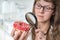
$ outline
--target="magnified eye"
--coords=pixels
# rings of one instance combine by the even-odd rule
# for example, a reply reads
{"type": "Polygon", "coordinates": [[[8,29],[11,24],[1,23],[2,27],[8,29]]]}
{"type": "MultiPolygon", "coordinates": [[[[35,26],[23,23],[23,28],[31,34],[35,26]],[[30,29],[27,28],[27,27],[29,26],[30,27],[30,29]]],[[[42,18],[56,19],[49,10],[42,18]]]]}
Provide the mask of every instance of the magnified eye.
{"type": "Polygon", "coordinates": [[[37,24],[37,19],[35,15],[33,13],[29,12],[27,13],[26,13],[25,17],[28,23],[34,26],[38,25],[37,24]]]}
{"type": "Polygon", "coordinates": [[[49,6],[48,8],[47,6],[46,9],[50,10],[49,6]]]}

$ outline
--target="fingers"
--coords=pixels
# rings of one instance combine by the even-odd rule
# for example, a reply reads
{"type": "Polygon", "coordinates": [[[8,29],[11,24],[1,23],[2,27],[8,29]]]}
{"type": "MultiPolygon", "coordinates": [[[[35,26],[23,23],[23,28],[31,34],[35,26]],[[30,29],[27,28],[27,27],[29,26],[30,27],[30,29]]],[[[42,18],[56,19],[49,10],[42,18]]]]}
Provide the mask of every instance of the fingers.
{"type": "Polygon", "coordinates": [[[35,30],[36,40],[45,40],[46,39],[46,35],[43,34],[45,33],[42,33],[40,29],[37,29],[35,30]]]}
{"type": "Polygon", "coordinates": [[[14,27],[11,33],[11,34],[14,39],[15,40],[25,40],[27,38],[28,32],[29,31],[26,31],[16,30],[14,27]]]}
{"type": "Polygon", "coordinates": [[[36,33],[40,32],[45,35],[46,33],[45,32],[40,30],[41,29],[36,29],[35,32],[36,33]]]}
{"type": "Polygon", "coordinates": [[[22,32],[19,30],[17,31],[15,31],[15,35],[13,36],[14,40],[18,40],[20,35],[21,35],[22,32]]]}
{"type": "Polygon", "coordinates": [[[23,32],[19,38],[19,40],[24,40],[26,37],[28,32],[24,31],[23,32]]]}
{"type": "Polygon", "coordinates": [[[14,35],[16,30],[14,29],[16,28],[13,28],[11,34],[12,38],[14,35]]]}
{"type": "Polygon", "coordinates": [[[41,30],[39,29],[37,29],[36,28],[35,33],[37,33],[41,30]]]}

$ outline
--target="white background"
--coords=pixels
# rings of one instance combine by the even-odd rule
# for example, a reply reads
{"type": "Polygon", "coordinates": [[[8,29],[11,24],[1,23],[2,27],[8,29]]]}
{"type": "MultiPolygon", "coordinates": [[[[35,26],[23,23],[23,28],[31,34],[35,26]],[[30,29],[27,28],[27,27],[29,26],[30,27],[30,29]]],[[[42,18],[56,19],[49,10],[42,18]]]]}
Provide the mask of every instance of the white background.
{"type": "MultiPolygon", "coordinates": [[[[32,11],[33,4],[34,0],[0,0],[0,25],[2,25],[2,26],[0,26],[1,30],[0,30],[0,40],[4,40],[3,38],[6,36],[6,38],[10,38],[10,36],[7,35],[10,34],[11,30],[12,30],[13,23],[14,21],[24,21],[24,22],[28,22],[25,20],[25,13],[30,12],[32,11]],[[6,31],[6,34],[5,31],[6,31]],[[3,31],[4,31],[4,32],[3,31]],[[3,33],[3,34],[2,34],[3,33]],[[3,36],[4,35],[4,36],[3,36]],[[3,37],[3,38],[2,37],[3,37]]],[[[8,40],[8,39],[5,39],[5,40],[8,40]]],[[[11,40],[11,39],[10,40],[11,40]]]]}

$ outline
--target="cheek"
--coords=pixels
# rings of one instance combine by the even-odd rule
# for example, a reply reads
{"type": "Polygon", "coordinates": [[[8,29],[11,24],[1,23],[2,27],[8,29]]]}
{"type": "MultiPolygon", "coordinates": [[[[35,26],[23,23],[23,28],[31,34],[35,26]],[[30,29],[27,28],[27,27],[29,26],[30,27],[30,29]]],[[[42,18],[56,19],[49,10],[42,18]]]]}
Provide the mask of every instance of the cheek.
{"type": "Polygon", "coordinates": [[[40,15],[40,13],[38,9],[35,9],[35,14],[38,19],[37,15],[40,15]]]}
{"type": "Polygon", "coordinates": [[[37,9],[35,9],[35,14],[38,14],[39,12],[39,10],[37,9]]]}
{"type": "Polygon", "coordinates": [[[50,19],[53,13],[51,12],[49,13],[45,13],[44,17],[45,16],[44,18],[46,19],[50,19]]]}

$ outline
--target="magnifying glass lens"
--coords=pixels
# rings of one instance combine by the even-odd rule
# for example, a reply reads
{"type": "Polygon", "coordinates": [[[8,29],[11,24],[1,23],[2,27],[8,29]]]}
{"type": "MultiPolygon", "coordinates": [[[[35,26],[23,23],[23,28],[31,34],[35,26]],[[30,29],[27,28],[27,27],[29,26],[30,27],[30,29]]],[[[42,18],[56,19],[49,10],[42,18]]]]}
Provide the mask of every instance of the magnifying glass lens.
{"type": "Polygon", "coordinates": [[[35,13],[29,12],[27,13],[26,13],[25,17],[28,23],[34,26],[37,26],[37,19],[35,15],[33,14],[35,13]]]}

